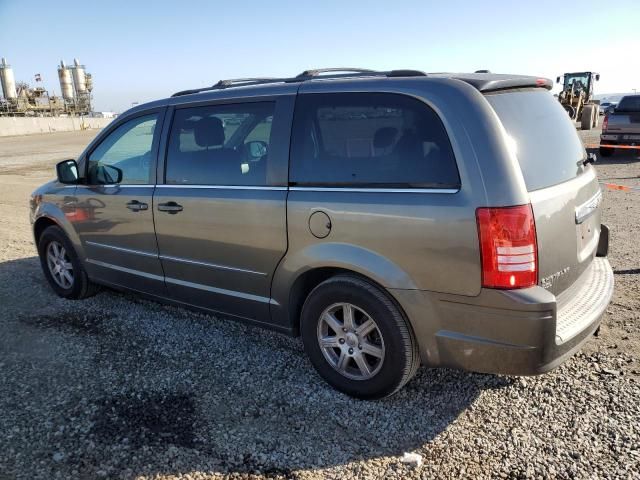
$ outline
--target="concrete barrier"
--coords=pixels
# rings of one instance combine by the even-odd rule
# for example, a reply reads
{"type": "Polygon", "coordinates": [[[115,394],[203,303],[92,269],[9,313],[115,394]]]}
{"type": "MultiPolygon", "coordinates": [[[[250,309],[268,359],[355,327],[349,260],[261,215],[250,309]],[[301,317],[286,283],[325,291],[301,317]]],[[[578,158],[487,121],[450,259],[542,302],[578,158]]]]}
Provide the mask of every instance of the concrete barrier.
{"type": "Polygon", "coordinates": [[[5,136],[23,135],[64,131],[75,131],[89,129],[102,129],[114,119],[110,118],[66,117],[65,117],[0,117],[0,137],[5,136]]]}

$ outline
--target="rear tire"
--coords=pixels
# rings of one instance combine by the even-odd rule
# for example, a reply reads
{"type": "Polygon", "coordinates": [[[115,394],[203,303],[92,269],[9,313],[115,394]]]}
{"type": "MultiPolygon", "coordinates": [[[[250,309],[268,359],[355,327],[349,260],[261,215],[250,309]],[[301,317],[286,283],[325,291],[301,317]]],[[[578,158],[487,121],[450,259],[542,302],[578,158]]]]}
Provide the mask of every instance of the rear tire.
{"type": "Polygon", "coordinates": [[[82,299],[93,295],[99,291],[99,287],[90,281],[87,274],[70,241],[59,226],[50,226],[45,229],[38,240],[38,250],[41,266],[45,276],[51,287],[58,296],[69,299],[82,299]]]}
{"type": "Polygon", "coordinates": [[[612,156],[615,151],[615,149],[614,148],[606,147],[599,147],[599,154],[603,157],[608,157],[612,156]]]}
{"type": "Polygon", "coordinates": [[[581,118],[581,130],[591,130],[593,123],[593,109],[592,105],[587,105],[583,107],[581,118]]]}
{"type": "Polygon", "coordinates": [[[416,372],[420,361],[417,341],[409,324],[400,310],[388,295],[377,287],[359,277],[348,275],[338,275],[321,283],[308,296],[302,309],[301,322],[301,332],[305,350],[312,364],[325,381],[338,390],[356,398],[367,399],[377,399],[392,395],[406,384],[416,372]]]}

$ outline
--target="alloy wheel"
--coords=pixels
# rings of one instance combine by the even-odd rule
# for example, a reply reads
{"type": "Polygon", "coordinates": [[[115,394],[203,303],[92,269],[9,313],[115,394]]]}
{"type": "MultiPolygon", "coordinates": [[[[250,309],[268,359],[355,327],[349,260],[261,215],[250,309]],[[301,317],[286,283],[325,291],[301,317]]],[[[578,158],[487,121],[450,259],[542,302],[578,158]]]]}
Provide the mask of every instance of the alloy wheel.
{"type": "Polygon", "coordinates": [[[66,290],[70,289],[73,285],[74,279],[73,267],[65,248],[58,241],[51,241],[47,247],[46,253],[47,265],[54,281],[61,287],[66,290]]]}
{"type": "Polygon", "coordinates": [[[382,366],[385,355],[385,347],[382,335],[375,320],[361,308],[349,303],[336,303],[327,308],[320,316],[317,329],[317,338],[324,357],[333,368],[345,377],[355,380],[368,380],[377,374],[382,366]]]}

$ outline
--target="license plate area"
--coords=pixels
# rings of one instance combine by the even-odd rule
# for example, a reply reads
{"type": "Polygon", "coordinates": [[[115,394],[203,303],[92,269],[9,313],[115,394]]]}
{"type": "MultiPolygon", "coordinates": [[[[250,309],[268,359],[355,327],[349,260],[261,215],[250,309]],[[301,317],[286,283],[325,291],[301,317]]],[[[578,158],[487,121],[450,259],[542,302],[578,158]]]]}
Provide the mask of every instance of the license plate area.
{"type": "Polygon", "coordinates": [[[597,215],[592,215],[576,226],[578,257],[579,261],[581,262],[593,253],[593,252],[597,246],[599,227],[597,215]]]}

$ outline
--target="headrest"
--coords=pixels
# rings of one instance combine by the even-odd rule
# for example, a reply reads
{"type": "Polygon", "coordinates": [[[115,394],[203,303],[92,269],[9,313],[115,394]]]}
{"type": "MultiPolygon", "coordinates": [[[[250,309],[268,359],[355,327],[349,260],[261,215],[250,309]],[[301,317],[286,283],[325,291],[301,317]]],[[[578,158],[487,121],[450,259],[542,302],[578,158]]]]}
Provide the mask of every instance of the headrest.
{"type": "Polygon", "coordinates": [[[373,144],[374,148],[388,148],[393,144],[397,137],[398,133],[398,129],[391,127],[382,127],[375,132],[373,140],[373,144]]]}
{"type": "Polygon", "coordinates": [[[201,147],[218,146],[223,145],[225,140],[225,135],[222,121],[216,117],[204,117],[196,122],[194,126],[194,138],[197,145],[201,147]]]}

